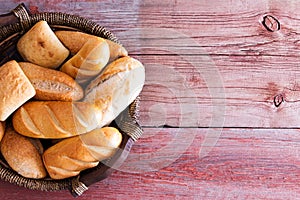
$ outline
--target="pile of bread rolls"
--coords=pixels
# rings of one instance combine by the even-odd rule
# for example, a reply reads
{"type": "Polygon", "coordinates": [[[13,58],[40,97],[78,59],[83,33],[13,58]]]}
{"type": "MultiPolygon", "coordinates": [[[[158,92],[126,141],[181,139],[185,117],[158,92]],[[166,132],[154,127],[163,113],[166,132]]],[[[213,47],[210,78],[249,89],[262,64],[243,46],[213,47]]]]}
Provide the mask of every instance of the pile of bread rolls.
{"type": "Polygon", "coordinates": [[[38,179],[49,177],[53,179],[62,179],[75,176],[86,169],[97,166],[101,161],[109,158],[114,155],[122,141],[122,135],[118,129],[108,126],[123,110],[133,102],[142,90],[145,79],[145,69],[139,61],[129,56],[125,48],[119,44],[109,40],[85,33],[73,31],[53,31],[46,21],[40,21],[21,37],[17,44],[17,48],[24,61],[20,62],[12,60],[0,67],[0,136],[1,154],[11,168],[24,177],[38,179]]]}

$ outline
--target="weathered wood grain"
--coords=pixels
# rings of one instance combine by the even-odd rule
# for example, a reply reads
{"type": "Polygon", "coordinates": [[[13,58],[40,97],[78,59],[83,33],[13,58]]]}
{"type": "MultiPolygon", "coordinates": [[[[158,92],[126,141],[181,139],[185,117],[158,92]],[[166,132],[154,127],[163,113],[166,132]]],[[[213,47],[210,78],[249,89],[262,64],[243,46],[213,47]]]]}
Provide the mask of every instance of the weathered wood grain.
{"type": "MultiPolygon", "coordinates": [[[[224,129],[215,147],[204,157],[199,157],[199,150],[204,147],[203,142],[209,129],[154,129],[145,129],[145,134],[136,144],[133,148],[129,158],[119,172],[115,172],[112,176],[105,180],[92,186],[81,199],[101,198],[106,199],[121,199],[125,197],[129,199],[295,199],[300,198],[300,181],[299,177],[300,149],[299,130],[282,130],[275,129],[271,130],[251,129],[224,129]],[[181,136],[190,135],[192,139],[190,143],[185,144],[187,150],[178,153],[178,159],[165,165],[164,161],[174,156],[174,152],[180,148],[168,148],[181,136]],[[135,168],[137,173],[128,173],[128,169],[135,168]],[[149,167],[145,163],[152,166],[153,171],[148,171],[149,167]],[[169,149],[162,154],[161,149],[169,149]]],[[[0,181],[0,199],[17,199],[24,194],[32,200],[53,197],[61,199],[71,199],[67,192],[46,193],[37,191],[33,192],[0,181]]]]}
{"type": "MultiPolygon", "coordinates": [[[[212,115],[217,112],[213,109],[217,109],[224,120],[223,127],[276,127],[278,128],[299,127],[300,123],[299,112],[300,88],[299,90],[300,74],[298,61],[291,57],[253,56],[158,56],[152,57],[148,56],[135,56],[145,64],[147,76],[146,84],[141,96],[141,124],[145,126],[158,126],[166,124],[172,126],[189,126],[210,127],[212,124],[212,115]],[[274,102],[275,96],[282,95],[283,101],[277,108],[274,102]]],[[[220,122],[212,126],[223,126],[220,122]]]]}
{"type": "MultiPolygon", "coordinates": [[[[174,43],[184,54],[201,54],[205,53],[214,54],[237,55],[255,55],[294,56],[299,55],[299,47],[300,15],[297,8],[300,6],[300,2],[295,0],[273,1],[267,0],[256,2],[250,0],[244,1],[233,1],[229,3],[227,1],[217,0],[212,3],[209,1],[202,1],[168,0],[163,2],[159,1],[144,1],[134,0],[125,2],[121,1],[113,3],[107,0],[103,1],[41,1],[37,2],[28,0],[25,3],[33,8],[38,7],[39,11],[43,12],[47,11],[66,12],[83,16],[92,19],[102,25],[113,31],[129,49],[132,53],[141,54],[168,54],[168,52],[161,50],[169,47],[170,43],[174,43]],[[281,29],[276,32],[270,32],[265,29],[261,23],[263,18],[266,14],[270,14],[278,19],[281,25],[281,29]],[[184,35],[194,40],[199,45],[185,44],[180,43],[183,38],[166,33],[166,35],[157,34],[156,28],[166,28],[184,35]],[[150,46],[155,48],[150,51],[146,51],[150,46]]],[[[3,1],[0,11],[5,12],[11,7],[22,1],[7,2],[3,1]]]]}
{"type": "MultiPolygon", "coordinates": [[[[126,163],[122,166],[121,170],[102,182],[95,184],[80,199],[238,199],[300,199],[299,178],[300,151],[299,128],[300,122],[298,118],[300,97],[299,80],[299,62],[300,2],[296,0],[271,0],[253,1],[249,0],[225,1],[168,0],[162,1],[153,0],[111,1],[78,0],[66,1],[40,1],[24,0],[8,1],[0,0],[0,13],[7,12],[21,2],[25,2],[32,10],[62,12],[80,15],[91,19],[113,31],[132,55],[142,61],[146,67],[146,84],[141,96],[140,121],[146,133],[135,145],[126,163]],[[280,21],[280,31],[268,32],[262,24],[262,19],[267,13],[275,17],[280,21]],[[160,128],[161,125],[175,126],[173,128],[160,128]],[[229,127],[220,132],[220,128],[212,129],[214,127],[229,127]],[[207,154],[204,158],[200,153],[200,149],[207,154]],[[128,173],[131,169],[138,173],[128,173]],[[285,100],[280,104],[281,99],[285,100]]],[[[59,192],[49,193],[37,191],[31,191],[0,181],[0,199],[41,199],[45,198],[56,199],[70,199],[69,192],[59,192]]]]}

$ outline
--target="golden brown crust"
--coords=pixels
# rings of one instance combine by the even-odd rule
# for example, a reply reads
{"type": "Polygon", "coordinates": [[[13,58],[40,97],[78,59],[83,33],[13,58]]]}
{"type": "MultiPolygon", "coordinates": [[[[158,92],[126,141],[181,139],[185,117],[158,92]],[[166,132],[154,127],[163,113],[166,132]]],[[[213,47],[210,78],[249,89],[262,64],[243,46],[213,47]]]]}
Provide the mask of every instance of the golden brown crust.
{"type": "Polygon", "coordinates": [[[97,77],[93,80],[90,83],[87,87],[86,89],[86,93],[89,93],[91,89],[95,88],[95,87],[111,77],[117,74],[117,73],[129,71],[139,67],[143,67],[141,63],[135,59],[131,58],[133,57],[126,56],[121,58],[120,58],[111,63],[105,68],[104,72],[97,77]]]}
{"type": "Polygon", "coordinates": [[[49,26],[46,21],[41,21],[36,23],[32,28],[21,37],[17,44],[17,48],[19,52],[24,59],[25,60],[46,68],[55,68],[59,67],[68,56],[69,54],[69,50],[65,48],[63,44],[59,40],[49,26]]]}
{"type": "Polygon", "coordinates": [[[97,106],[102,110],[103,114],[98,126],[101,127],[107,125],[113,121],[126,107],[130,105],[139,94],[143,87],[145,79],[145,70],[143,65],[137,60],[133,58],[129,57],[123,57],[111,63],[105,68],[104,72],[92,81],[86,88],[85,96],[83,101],[93,103],[97,106]]]}
{"type": "MultiPolygon", "coordinates": [[[[56,35],[65,46],[69,49],[72,54],[76,54],[90,38],[97,37],[97,36],[92,35],[76,31],[56,31],[55,33],[56,35]]],[[[110,40],[106,39],[107,44],[108,42],[110,53],[110,57],[109,62],[111,62],[121,57],[129,55],[126,49],[121,45],[114,42],[110,40]]]]}
{"type": "Polygon", "coordinates": [[[81,99],[85,95],[81,87],[73,78],[66,74],[62,72],[55,70],[46,68],[27,62],[20,62],[19,64],[23,71],[30,81],[34,87],[36,91],[35,99],[39,100],[43,100],[72,101],[76,101],[81,99]]]}
{"type": "Polygon", "coordinates": [[[65,138],[83,134],[96,128],[99,120],[101,117],[101,111],[97,107],[92,104],[83,102],[73,102],[51,101],[33,101],[25,104],[15,112],[12,119],[15,130],[19,133],[25,136],[36,138],[45,138],[54,139],[65,138]]]}
{"type": "Polygon", "coordinates": [[[121,45],[114,42],[110,40],[106,40],[109,46],[110,52],[110,56],[109,63],[114,61],[118,59],[119,58],[126,56],[128,56],[128,53],[126,49],[121,45]]]}
{"type": "Polygon", "coordinates": [[[93,37],[97,37],[92,35],[76,31],[55,31],[55,33],[59,40],[63,43],[66,48],[68,48],[71,53],[72,54],[74,55],[79,52],[79,51],[88,40],[93,37]]]}
{"type": "Polygon", "coordinates": [[[1,87],[0,92],[0,121],[5,121],[14,111],[31,98],[35,95],[35,90],[34,88],[16,61],[13,60],[8,62],[1,67],[0,68],[0,83],[1,87]]]}
{"type": "Polygon", "coordinates": [[[6,123],[4,122],[0,122],[0,143],[4,135],[5,131],[6,123]]]}
{"type": "Polygon", "coordinates": [[[94,167],[98,165],[99,161],[106,159],[112,156],[115,152],[120,144],[122,140],[122,136],[120,132],[116,129],[111,127],[106,127],[101,129],[96,129],[90,132],[80,136],[76,136],[71,138],[65,139],[46,150],[43,156],[43,160],[46,168],[51,178],[56,179],[62,179],[77,175],[83,170],[89,168],[94,167]]]}
{"type": "Polygon", "coordinates": [[[70,62],[69,63],[65,63],[61,68],[60,71],[65,73],[72,77],[78,82],[82,80],[90,80],[94,77],[99,73],[99,71],[91,70],[87,70],[79,68],[78,68],[70,62]]]}
{"type": "MultiPolygon", "coordinates": [[[[16,132],[10,127],[8,127],[3,138],[1,142],[1,152],[3,156],[11,168],[18,173],[23,176],[29,178],[39,179],[40,178],[44,178],[47,174],[43,164],[42,158],[40,153],[28,138],[20,135],[16,132]]],[[[39,141],[37,140],[34,142],[39,143],[39,141]]],[[[41,144],[38,145],[41,146],[41,144]]]]}
{"type": "Polygon", "coordinates": [[[77,80],[80,80],[88,78],[92,78],[98,74],[106,65],[108,63],[109,57],[109,48],[107,43],[105,40],[98,37],[93,37],[87,41],[76,55],[75,55],[70,59],[62,66],[61,71],[62,71],[68,74],[77,80]]]}

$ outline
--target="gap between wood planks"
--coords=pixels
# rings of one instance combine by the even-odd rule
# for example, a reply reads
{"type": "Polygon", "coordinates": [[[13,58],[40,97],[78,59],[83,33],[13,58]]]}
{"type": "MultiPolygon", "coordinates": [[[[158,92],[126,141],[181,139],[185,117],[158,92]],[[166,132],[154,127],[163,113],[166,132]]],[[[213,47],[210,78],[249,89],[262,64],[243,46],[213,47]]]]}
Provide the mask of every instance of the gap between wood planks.
{"type": "Polygon", "coordinates": [[[300,130],[300,128],[298,127],[237,127],[239,126],[231,127],[226,126],[220,127],[216,127],[192,126],[176,126],[165,124],[164,125],[154,126],[145,126],[141,125],[142,128],[148,128],[146,129],[153,128],[161,128],[178,129],[211,129],[209,128],[218,129],[241,129],[262,130],[266,129],[264,130],[300,130]]]}
{"type": "MultiPolygon", "coordinates": [[[[254,55],[248,54],[250,55],[236,54],[228,54],[218,53],[214,53],[200,54],[202,53],[196,54],[193,53],[193,54],[185,53],[187,54],[182,54],[180,55],[186,56],[224,56],[243,57],[256,57],[260,56],[269,57],[279,57],[296,58],[300,57],[298,55],[278,54],[266,54],[254,55]]],[[[130,53],[130,56],[149,56],[154,56],[171,57],[178,57],[179,55],[174,53],[175,54],[169,53],[171,54],[165,54],[155,53],[157,54],[151,53],[130,53]]]]}

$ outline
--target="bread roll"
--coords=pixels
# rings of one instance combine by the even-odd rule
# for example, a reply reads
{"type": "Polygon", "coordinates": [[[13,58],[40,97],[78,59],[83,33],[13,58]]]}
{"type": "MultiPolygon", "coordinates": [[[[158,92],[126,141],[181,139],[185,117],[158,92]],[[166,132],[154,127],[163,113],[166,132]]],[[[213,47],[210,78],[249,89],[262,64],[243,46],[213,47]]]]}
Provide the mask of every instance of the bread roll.
{"type": "Polygon", "coordinates": [[[5,122],[0,122],[0,143],[4,135],[5,131],[5,122]]]}
{"type": "Polygon", "coordinates": [[[54,139],[65,138],[83,134],[92,130],[96,128],[99,120],[101,119],[101,111],[94,105],[89,103],[81,102],[74,102],[52,101],[32,101],[25,104],[15,112],[12,119],[15,130],[22,135],[34,138],[43,138],[54,139]]]}
{"type": "Polygon", "coordinates": [[[43,150],[35,148],[37,144],[40,148],[42,145],[38,139],[33,140],[23,136],[14,131],[11,127],[8,127],[3,138],[1,142],[1,152],[8,164],[12,169],[21,175],[27,178],[32,178],[36,179],[43,178],[47,175],[42,159],[42,154],[41,156],[43,150]],[[37,143],[35,145],[31,142],[37,143]]]}
{"type": "Polygon", "coordinates": [[[137,60],[133,58],[129,57],[122,57],[108,65],[103,73],[92,81],[86,88],[86,95],[83,101],[93,103],[97,106],[104,112],[101,119],[99,122],[98,127],[101,127],[107,125],[111,122],[128,106],[137,98],[143,87],[145,79],[145,70],[143,65],[137,60]]]}
{"type": "Polygon", "coordinates": [[[35,99],[39,100],[43,100],[72,101],[76,101],[81,99],[84,95],[83,91],[81,87],[73,78],[66,74],[62,72],[55,70],[46,68],[27,62],[20,62],[19,64],[25,74],[29,79],[36,91],[35,99]]]}
{"type": "Polygon", "coordinates": [[[120,132],[116,129],[111,127],[104,127],[106,128],[96,129],[83,135],[65,139],[53,146],[46,150],[43,156],[43,160],[46,168],[51,178],[56,179],[62,179],[77,175],[83,170],[93,167],[97,166],[99,162],[113,156],[116,151],[122,140],[122,136],[120,132]]]}
{"type": "Polygon", "coordinates": [[[4,64],[0,69],[0,87],[1,85],[0,94],[0,121],[5,121],[14,111],[31,98],[35,95],[35,90],[34,88],[16,61],[12,60],[4,64]]]}
{"type": "Polygon", "coordinates": [[[88,79],[92,78],[98,74],[106,65],[109,59],[109,48],[107,42],[103,39],[96,37],[88,40],[83,46],[77,54],[75,55],[69,60],[61,67],[61,71],[64,72],[72,77],[77,80],[88,79]]]}
{"type": "Polygon", "coordinates": [[[32,28],[21,37],[17,44],[17,48],[19,52],[24,59],[25,60],[46,68],[55,68],[59,67],[68,56],[69,54],[69,50],[65,48],[63,44],[59,40],[49,26],[46,21],[41,21],[36,23],[32,28]]]}
{"type": "MultiPolygon", "coordinates": [[[[65,46],[69,49],[72,54],[76,54],[90,38],[97,37],[97,36],[92,35],[76,31],[56,31],[55,33],[56,35],[65,46]]],[[[110,54],[109,63],[121,57],[129,55],[126,49],[121,45],[117,43],[107,39],[105,39],[109,46],[110,54]]]]}

